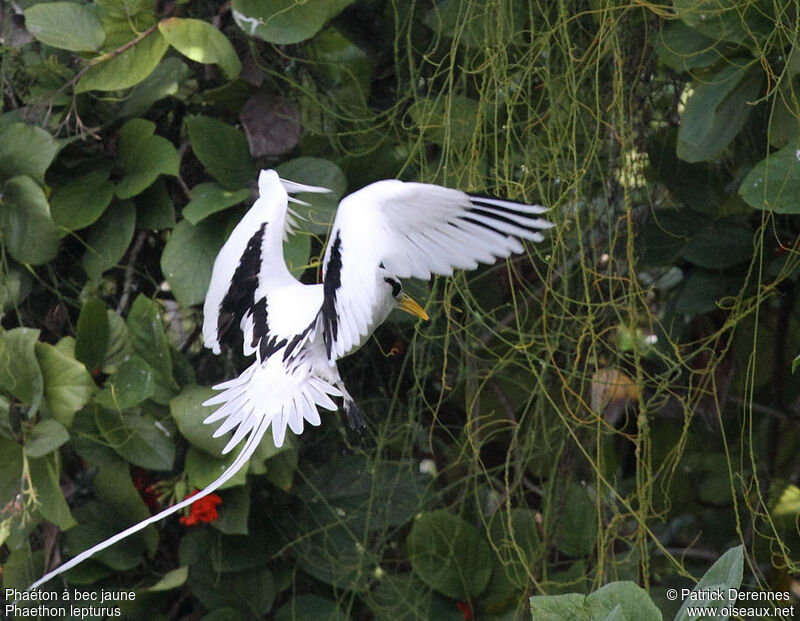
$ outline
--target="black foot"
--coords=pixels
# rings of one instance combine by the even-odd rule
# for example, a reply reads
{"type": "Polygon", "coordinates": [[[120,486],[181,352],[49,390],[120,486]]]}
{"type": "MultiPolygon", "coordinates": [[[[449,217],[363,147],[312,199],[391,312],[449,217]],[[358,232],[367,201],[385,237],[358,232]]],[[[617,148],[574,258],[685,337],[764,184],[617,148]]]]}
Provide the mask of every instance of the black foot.
{"type": "Polygon", "coordinates": [[[345,401],[344,406],[345,412],[347,416],[348,422],[351,429],[358,431],[366,426],[366,422],[364,418],[361,410],[354,401],[345,401]]]}

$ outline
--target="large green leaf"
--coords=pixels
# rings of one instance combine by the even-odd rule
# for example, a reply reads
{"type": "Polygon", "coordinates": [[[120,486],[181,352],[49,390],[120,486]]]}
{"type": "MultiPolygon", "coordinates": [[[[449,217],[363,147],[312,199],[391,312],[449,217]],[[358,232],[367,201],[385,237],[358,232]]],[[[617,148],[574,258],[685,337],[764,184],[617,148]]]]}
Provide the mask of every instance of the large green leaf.
{"type": "Polygon", "coordinates": [[[168,471],[172,469],[175,457],[175,446],[165,429],[150,416],[133,414],[125,415],[99,407],[95,412],[95,420],[98,428],[111,447],[129,463],[151,470],[168,471]]]}
{"type": "Polygon", "coordinates": [[[331,193],[298,193],[296,197],[310,204],[308,207],[301,205],[292,205],[292,209],[307,220],[302,224],[303,231],[319,234],[327,233],[333,220],[339,201],[343,196],[347,186],[347,181],[343,172],[336,164],[327,160],[311,157],[299,157],[277,165],[276,170],[282,178],[304,184],[318,186],[330,189],[331,193]]]}
{"type": "Polygon", "coordinates": [[[211,117],[197,115],[187,118],[186,123],[193,152],[210,174],[224,186],[234,190],[240,189],[253,180],[256,174],[256,168],[250,156],[249,149],[245,135],[238,129],[211,117]]]}
{"type": "Polygon", "coordinates": [[[160,231],[174,228],[176,222],[174,205],[162,177],[134,198],[137,208],[137,228],[142,228],[160,231]]]}
{"type": "Polygon", "coordinates": [[[213,182],[199,183],[191,189],[191,200],[183,209],[182,213],[184,218],[194,226],[212,214],[238,204],[250,197],[250,191],[245,188],[234,190],[229,190],[213,182]]]}
{"type": "Polygon", "coordinates": [[[717,610],[717,614],[713,618],[722,621],[726,621],[730,616],[721,614],[721,609],[733,607],[738,597],[736,593],[741,585],[743,577],[744,555],[743,546],[739,545],[729,550],[719,558],[703,576],[692,592],[696,597],[686,597],[674,621],[691,621],[697,617],[689,615],[688,608],[697,605],[698,601],[702,602],[702,606],[717,610]],[[710,601],[704,598],[704,594],[718,589],[724,594],[722,599],[710,601]],[[731,592],[735,594],[730,597],[731,592]]]}
{"type": "MultiPolygon", "coordinates": [[[[198,489],[205,488],[218,478],[230,465],[241,450],[239,447],[226,455],[212,456],[206,452],[191,445],[187,452],[184,466],[186,475],[191,486],[198,489]]],[[[222,485],[219,489],[226,489],[246,484],[247,467],[242,467],[238,472],[222,485]]]]}
{"type": "Polygon", "coordinates": [[[232,45],[225,35],[209,23],[202,20],[172,17],[159,23],[159,30],[170,45],[189,58],[197,62],[207,64],[218,64],[227,78],[231,80],[236,78],[241,70],[241,64],[232,45]]]}
{"type": "Polygon", "coordinates": [[[684,23],[716,41],[724,40],[747,45],[755,45],[757,40],[766,36],[775,29],[770,15],[772,6],[762,2],[751,2],[743,3],[738,0],[674,0],[674,11],[684,23]]]}
{"type": "Polygon", "coordinates": [[[156,303],[145,296],[140,294],[134,301],[127,318],[127,325],[134,350],[156,371],[166,380],[172,381],[172,361],[166,336],[156,303]]]}
{"type": "Polygon", "coordinates": [[[94,6],[69,2],[37,3],[24,11],[26,27],[38,40],[52,47],[74,51],[98,51],[106,37],[94,6]]]}
{"type": "Polygon", "coordinates": [[[682,256],[696,265],[711,269],[722,269],[751,259],[754,250],[752,229],[746,224],[737,221],[719,220],[713,222],[694,233],[682,251],[682,256]]]}
{"type": "Polygon", "coordinates": [[[180,86],[190,76],[190,71],[186,64],[178,58],[170,57],[160,62],[150,75],[134,87],[131,92],[120,106],[117,112],[118,118],[130,118],[139,116],[145,113],[154,102],[166,97],[176,95],[180,86]]]}
{"type": "Polygon", "coordinates": [[[758,66],[742,67],[731,63],[713,75],[694,83],[694,89],[686,104],[682,115],[678,134],[677,153],[680,158],[689,162],[710,160],[720,155],[742,128],[746,121],[761,89],[762,81],[762,72],[758,66]]]}
{"type": "Polygon", "coordinates": [[[589,495],[586,487],[576,483],[571,483],[567,491],[567,496],[558,518],[559,536],[557,544],[560,551],[570,556],[582,556],[590,554],[595,545],[598,530],[596,505],[589,495]]]}
{"type": "Polygon", "coordinates": [[[238,619],[261,618],[271,609],[276,593],[275,582],[269,570],[264,567],[220,574],[214,571],[209,562],[201,562],[191,566],[188,583],[193,593],[207,609],[233,608],[238,611],[238,619]]]}
{"type": "Polygon", "coordinates": [[[21,123],[14,123],[5,129],[0,136],[0,181],[6,180],[14,176],[25,175],[32,178],[38,183],[43,183],[45,171],[53,160],[58,150],[55,139],[47,132],[38,127],[21,123]]]}
{"type": "Polygon", "coordinates": [[[168,48],[168,43],[157,29],[120,54],[107,60],[103,60],[90,68],[79,80],[75,89],[77,93],[87,92],[92,90],[107,91],[121,90],[139,84],[154,70],[168,48]]]}
{"type": "Polygon", "coordinates": [[[28,457],[35,458],[43,457],[55,450],[69,440],[70,436],[65,426],[56,420],[52,419],[40,420],[33,428],[30,437],[24,447],[25,453],[28,457]]]}
{"type": "Polygon", "coordinates": [[[334,601],[315,595],[308,594],[294,597],[280,608],[275,616],[275,621],[347,621],[348,617],[339,608],[334,601]]]}
{"type": "Polygon", "coordinates": [[[82,259],[83,266],[90,279],[98,280],[105,271],[115,266],[124,255],[133,237],[135,227],[136,211],[131,201],[125,201],[111,207],[91,228],[86,242],[87,248],[82,259]]]}
{"type": "Polygon", "coordinates": [[[94,223],[101,216],[112,200],[115,186],[108,180],[109,173],[102,170],[97,170],[77,178],[54,190],[50,202],[53,221],[58,225],[72,231],[84,228],[94,223]]]}
{"type": "Polygon", "coordinates": [[[182,436],[193,446],[216,458],[220,458],[224,447],[227,442],[227,437],[212,438],[214,427],[203,423],[203,420],[213,413],[214,408],[201,406],[203,402],[218,393],[210,388],[199,386],[188,386],[170,401],[170,412],[177,425],[182,436]]]}
{"type": "Polygon", "coordinates": [[[470,599],[479,596],[489,582],[492,569],[492,557],[489,545],[474,526],[444,509],[420,514],[415,521],[406,543],[408,554],[413,570],[422,581],[440,593],[455,599],[470,599]]]}
{"type": "Polygon", "coordinates": [[[12,267],[7,270],[0,270],[0,313],[16,307],[26,298],[32,289],[33,279],[30,273],[26,270],[24,271],[18,267],[12,267]]]}
{"type": "Polygon", "coordinates": [[[52,416],[65,426],[70,427],[75,413],[87,403],[95,389],[95,384],[83,363],[75,359],[74,352],[75,342],[72,337],[64,337],[55,347],[45,343],[37,343],[35,350],[43,376],[45,405],[52,416]]]}
{"type": "Polygon", "coordinates": [[[42,373],[35,352],[35,348],[40,331],[27,328],[15,328],[0,334],[0,389],[13,396],[26,405],[30,406],[29,416],[33,415],[38,408],[42,398],[44,385],[42,373]]]}
{"type": "Polygon", "coordinates": [[[137,117],[127,122],[120,130],[117,160],[122,169],[126,174],[124,178],[118,182],[115,191],[120,198],[130,198],[140,193],[152,184],[160,174],[175,176],[179,175],[180,157],[174,146],[165,138],[154,135],[155,123],[137,117]]]}
{"type": "MultiPolygon", "coordinates": [[[[131,478],[129,464],[118,457],[112,461],[104,464],[97,472],[93,481],[94,492],[98,500],[111,506],[132,525],[150,516],[150,511],[137,490],[131,478]]],[[[145,541],[149,556],[154,556],[158,542],[158,535],[154,526],[148,526],[141,536],[145,541]]]]}
{"type": "Polygon", "coordinates": [[[22,484],[23,460],[23,448],[17,442],[0,435],[0,503],[4,507],[20,492],[22,484]]]}
{"type": "Polygon", "coordinates": [[[677,71],[687,71],[696,67],[705,67],[714,63],[722,57],[721,45],[716,41],[692,28],[680,20],[666,24],[657,36],[654,48],[660,61],[677,71]]]}
{"type": "Polygon", "coordinates": [[[59,245],[59,231],[50,216],[49,204],[41,187],[28,176],[17,176],[8,180],[3,187],[3,196],[0,200],[0,235],[7,251],[17,261],[34,265],[46,264],[57,254],[59,245]]]}
{"type": "Polygon", "coordinates": [[[800,149],[790,144],[762,159],[746,176],[739,187],[739,196],[753,208],[773,211],[777,213],[792,214],[800,213],[800,201],[796,200],[800,193],[800,149]]]}
{"type": "Polygon", "coordinates": [[[31,480],[39,502],[38,509],[45,518],[58,526],[60,530],[65,531],[75,526],[76,522],[71,513],[65,499],[59,483],[59,471],[55,454],[39,458],[32,458],[28,459],[31,480]]]}
{"type": "Polygon", "coordinates": [[[176,299],[182,306],[187,307],[203,302],[211,277],[212,270],[216,256],[223,242],[221,229],[204,221],[195,226],[184,220],[178,223],[170,235],[161,257],[161,269],[176,299]]]}
{"type": "Polygon", "coordinates": [[[560,621],[567,618],[573,621],[662,621],[662,615],[646,591],[633,582],[621,581],[608,584],[588,596],[573,594],[545,596],[535,596],[530,598],[530,609],[533,621],[560,621]]]}
{"type": "Polygon", "coordinates": [[[425,139],[440,145],[448,144],[462,149],[468,147],[478,129],[479,109],[477,101],[461,95],[457,95],[449,98],[420,99],[411,106],[408,113],[415,123],[423,132],[425,139]]]}
{"type": "Polygon", "coordinates": [[[307,0],[301,3],[291,0],[233,0],[231,4],[235,21],[242,30],[251,36],[256,36],[270,43],[283,44],[292,44],[308,39],[318,32],[328,20],[336,15],[355,0],[307,0]]]}
{"type": "Polygon", "coordinates": [[[154,370],[139,355],[131,355],[119,364],[114,372],[106,381],[102,392],[97,396],[96,401],[105,407],[114,410],[124,410],[135,406],[152,397],[155,391],[154,378],[154,370]]]}
{"type": "Polygon", "coordinates": [[[75,358],[84,364],[87,370],[95,374],[102,366],[108,349],[110,334],[110,329],[106,305],[101,299],[93,297],[84,301],[77,323],[75,349],[75,358]]]}

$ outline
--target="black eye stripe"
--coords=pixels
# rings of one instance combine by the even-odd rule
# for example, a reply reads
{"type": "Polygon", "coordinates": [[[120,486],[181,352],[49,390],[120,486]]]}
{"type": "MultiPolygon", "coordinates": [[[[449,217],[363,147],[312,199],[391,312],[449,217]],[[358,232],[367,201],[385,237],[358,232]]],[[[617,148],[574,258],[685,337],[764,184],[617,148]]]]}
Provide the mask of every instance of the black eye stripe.
{"type": "Polygon", "coordinates": [[[400,282],[394,279],[386,276],[383,280],[392,286],[392,293],[393,297],[397,297],[401,291],[401,286],[400,282]]]}

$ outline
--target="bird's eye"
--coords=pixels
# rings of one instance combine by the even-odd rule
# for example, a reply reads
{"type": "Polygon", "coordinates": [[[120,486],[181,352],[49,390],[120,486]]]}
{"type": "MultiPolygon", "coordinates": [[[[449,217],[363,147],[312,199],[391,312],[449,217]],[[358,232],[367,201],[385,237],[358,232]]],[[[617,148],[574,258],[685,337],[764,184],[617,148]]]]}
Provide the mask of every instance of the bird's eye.
{"type": "Polygon", "coordinates": [[[392,296],[396,298],[399,296],[402,291],[401,285],[399,281],[393,278],[385,277],[384,281],[392,287],[392,296]]]}

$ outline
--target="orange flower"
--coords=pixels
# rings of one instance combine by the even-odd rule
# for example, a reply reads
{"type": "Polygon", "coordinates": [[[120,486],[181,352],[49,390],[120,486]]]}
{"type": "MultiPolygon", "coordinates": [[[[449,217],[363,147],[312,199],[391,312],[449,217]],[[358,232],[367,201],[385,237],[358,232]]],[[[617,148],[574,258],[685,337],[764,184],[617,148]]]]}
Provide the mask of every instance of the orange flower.
{"type": "MultiPolygon", "coordinates": [[[[207,523],[216,520],[218,517],[217,505],[222,504],[222,499],[216,494],[212,493],[199,499],[191,505],[189,515],[182,516],[178,521],[187,526],[193,526],[202,522],[207,523]]],[[[197,494],[200,491],[196,489],[185,498],[189,498],[197,494]]]]}
{"type": "Polygon", "coordinates": [[[471,608],[468,602],[464,601],[460,601],[456,603],[456,606],[463,616],[466,621],[472,621],[473,617],[471,608]]]}

